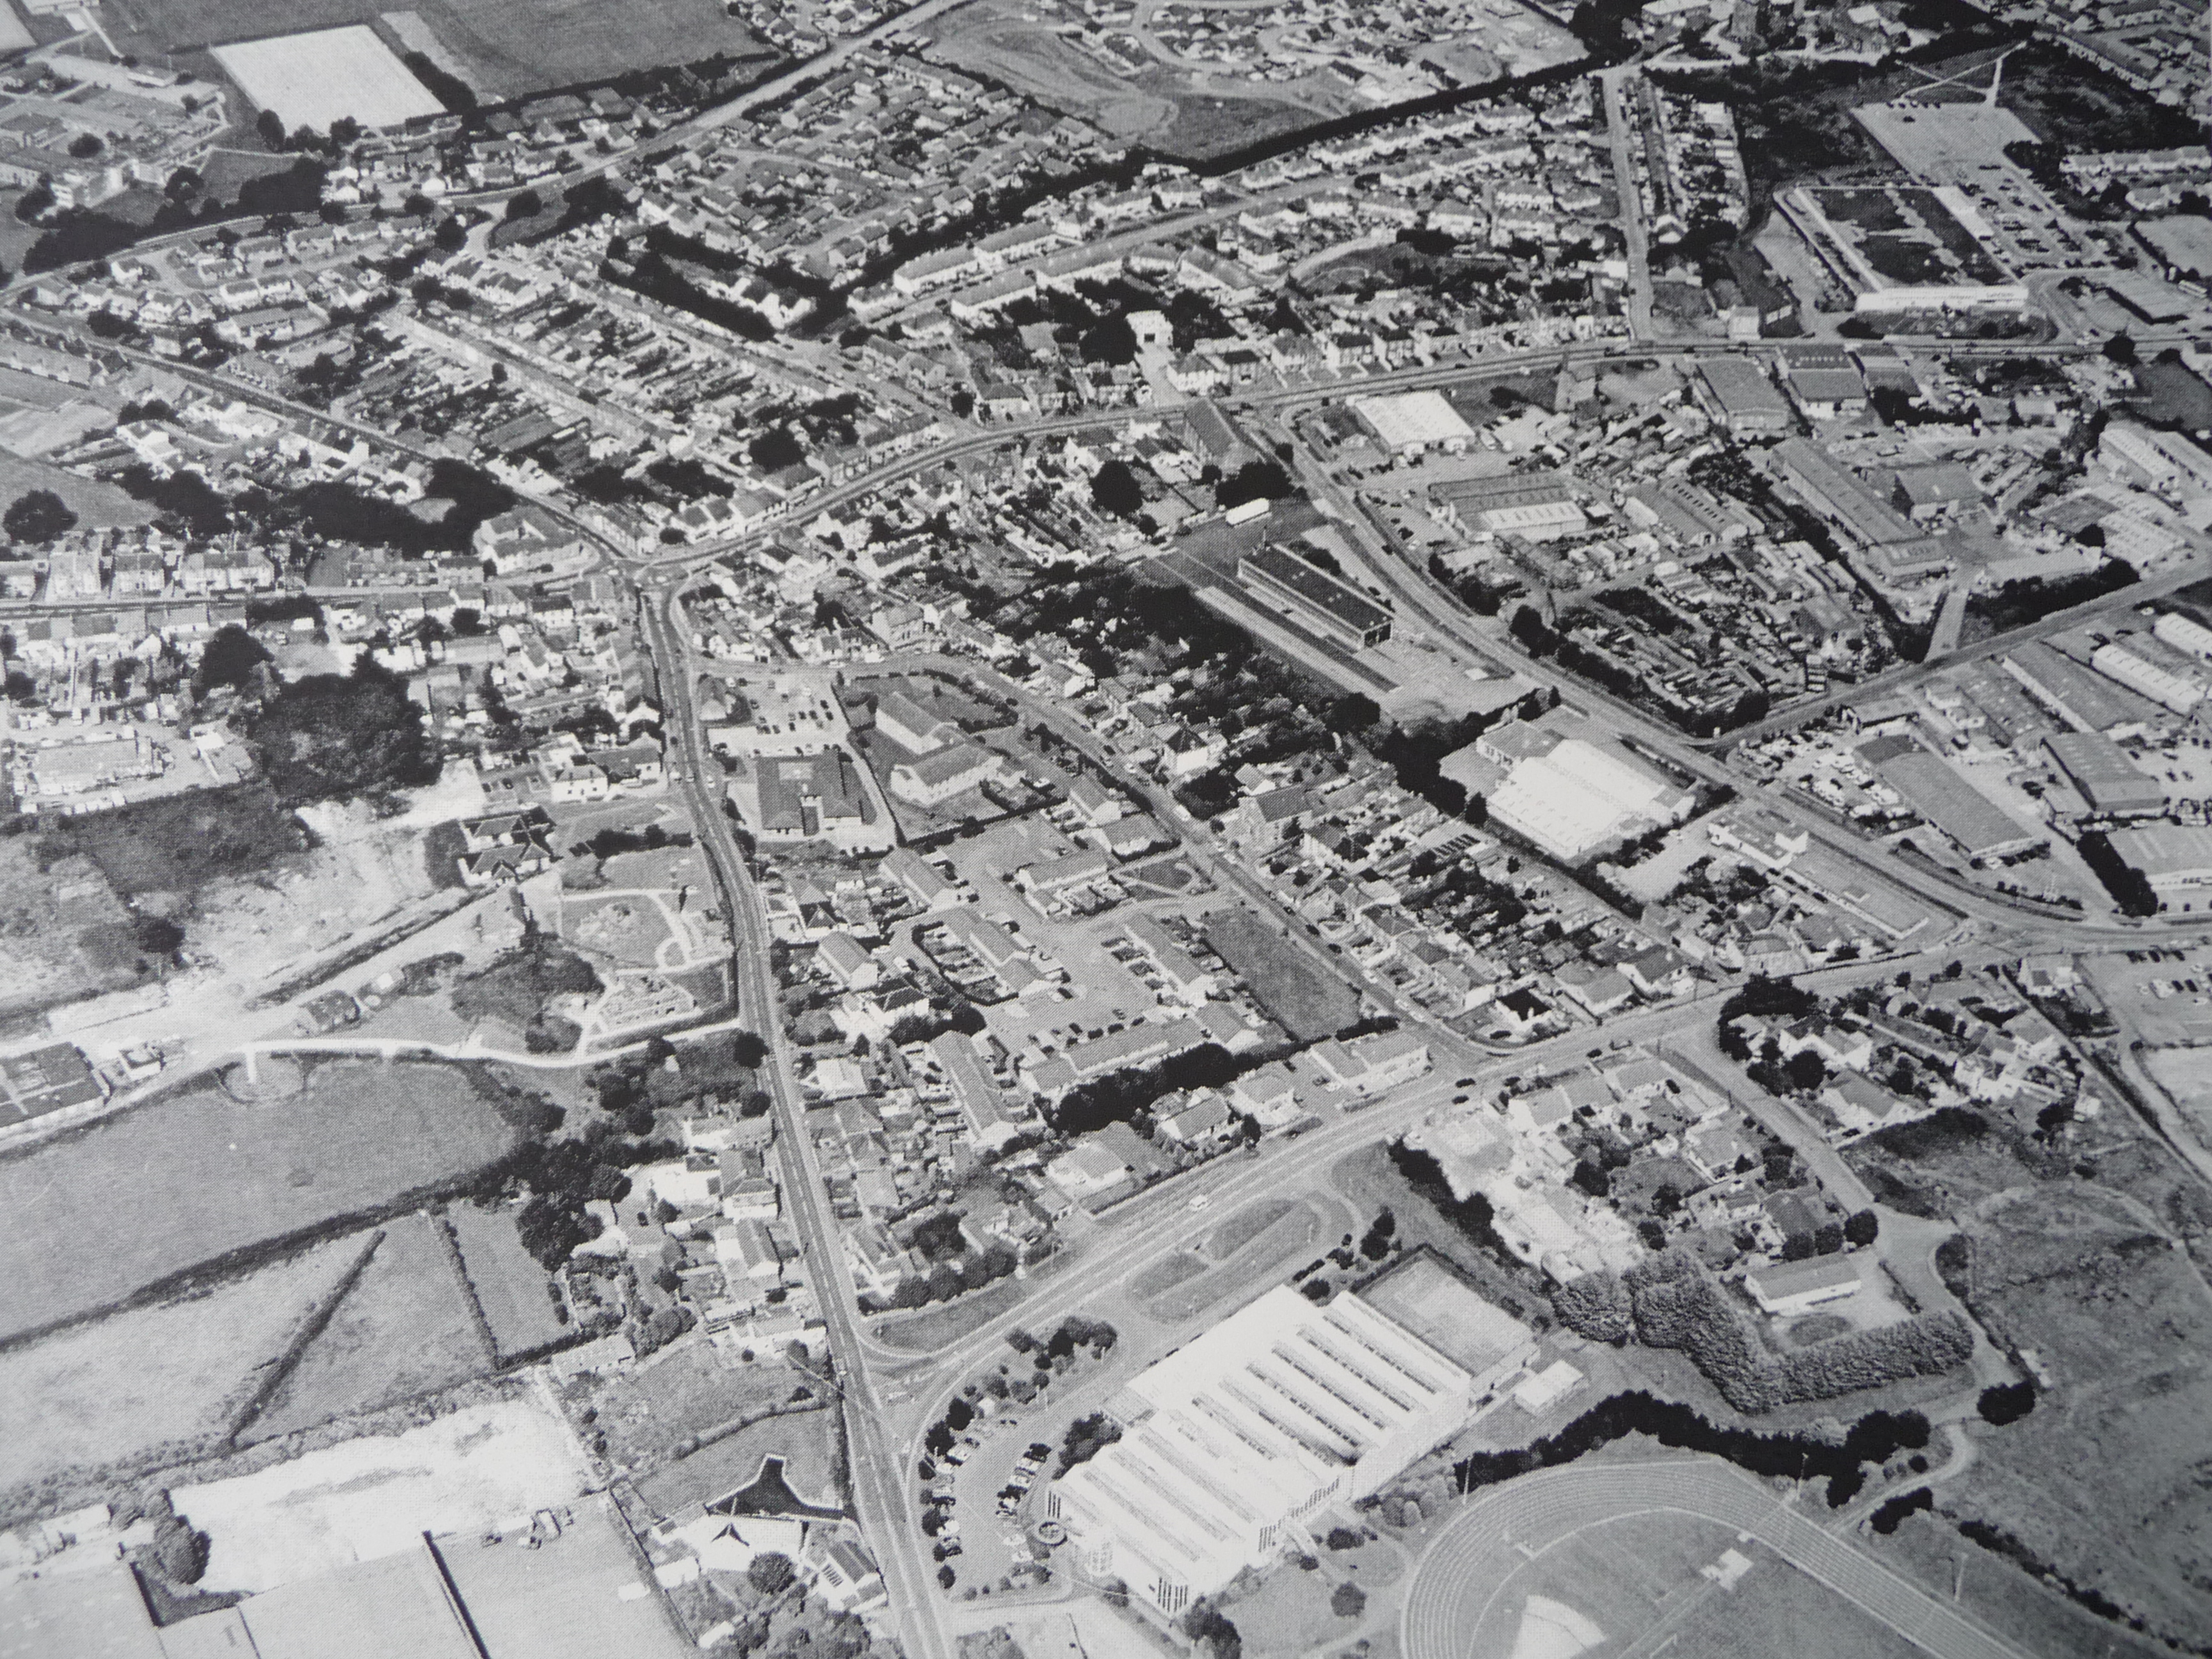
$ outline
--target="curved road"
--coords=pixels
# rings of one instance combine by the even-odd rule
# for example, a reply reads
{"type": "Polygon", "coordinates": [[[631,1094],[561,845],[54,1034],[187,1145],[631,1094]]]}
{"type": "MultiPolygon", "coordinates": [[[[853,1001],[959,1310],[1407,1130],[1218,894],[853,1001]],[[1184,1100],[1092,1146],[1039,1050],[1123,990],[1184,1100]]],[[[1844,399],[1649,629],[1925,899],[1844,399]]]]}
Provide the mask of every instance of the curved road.
{"type": "Polygon", "coordinates": [[[1589,1527],[1640,1515],[1673,1514],[1714,1522],[1747,1535],[1936,1659],[2027,1659],[2022,1652],[1802,1515],[1767,1488],[1717,1458],[1679,1457],[1560,1468],[1522,1477],[1474,1498],[1437,1537],[1417,1566],[1400,1616],[1400,1649],[1405,1659],[1489,1659],[1473,1646],[1477,1632],[1509,1589],[1516,1571],[1551,1547],[1589,1527]]]}

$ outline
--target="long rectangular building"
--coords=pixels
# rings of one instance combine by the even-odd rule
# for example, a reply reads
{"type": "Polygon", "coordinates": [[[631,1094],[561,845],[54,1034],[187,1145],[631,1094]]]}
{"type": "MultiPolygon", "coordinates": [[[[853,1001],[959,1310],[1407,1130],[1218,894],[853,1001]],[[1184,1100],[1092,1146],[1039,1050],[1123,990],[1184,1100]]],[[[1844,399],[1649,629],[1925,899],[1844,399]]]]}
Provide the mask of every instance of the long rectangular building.
{"type": "Polygon", "coordinates": [[[1243,586],[1288,611],[1295,620],[1347,648],[1355,650],[1382,643],[1392,635],[1389,613],[1334,577],[1280,548],[1260,547],[1239,557],[1237,577],[1243,586]]]}
{"type": "Polygon", "coordinates": [[[1477,1395],[1476,1377],[1350,1293],[1321,1308],[1287,1286],[1279,1286],[1139,1375],[1108,1404],[1125,1437],[1053,1484],[1047,1502],[1093,1577],[1119,1577],[1164,1613],[1173,1616],[1293,1541],[1294,1530],[1328,1504],[1370,1496],[1463,1423],[1477,1395]]]}
{"type": "Polygon", "coordinates": [[[1875,769],[1931,825],[1960,847],[1970,859],[1987,859],[2028,850],[2042,838],[2008,816],[1939,757],[1918,747],[1875,762],[1875,769]]]}
{"type": "Polygon", "coordinates": [[[2193,913],[2201,906],[2212,911],[2212,827],[2163,824],[2112,832],[2109,839],[2113,853],[2147,879],[2162,912],[2193,913]]]}
{"type": "Polygon", "coordinates": [[[2045,747],[2094,812],[2110,817],[2136,816],[2162,812],[2166,800],[2164,784],[2136,767],[2124,750],[2111,739],[2097,732],[2054,733],[2045,739],[2045,747]]]}

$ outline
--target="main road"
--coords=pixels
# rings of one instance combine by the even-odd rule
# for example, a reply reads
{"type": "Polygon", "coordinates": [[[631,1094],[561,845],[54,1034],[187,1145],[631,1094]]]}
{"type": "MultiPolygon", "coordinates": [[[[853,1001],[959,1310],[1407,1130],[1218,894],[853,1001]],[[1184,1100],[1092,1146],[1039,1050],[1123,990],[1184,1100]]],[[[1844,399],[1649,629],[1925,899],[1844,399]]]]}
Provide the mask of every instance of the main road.
{"type": "MultiPolygon", "coordinates": [[[[1576,1464],[1520,1477],[1475,1496],[1439,1534],[1417,1565],[1401,1612],[1399,1646],[1404,1659],[1490,1659],[1512,1651],[1511,1640],[1477,1646],[1487,1621],[1505,1605],[1518,1571],[1556,1545],[1605,1522],[1638,1516],[1675,1516],[1717,1524],[1747,1535],[1936,1659],[2027,1659],[2022,1651],[1802,1515],[1787,1499],[1723,1461],[1701,1456],[1576,1464]]],[[[1631,1641],[1629,1631],[1607,1633],[1631,1641]]]]}
{"type": "Polygon", "coordinates": [[[719,775],[696,708],[687,640],[668,615],[681,601],[672,597],[659,604],[648,598],[641,611],[659,675],[666,737],[678,754],[683,793],[717,877],[734,945],[732,994],[740,1018],[749,1017],[771,1051],[764,1078],[775,1107],[785,1206],[798,1231],[837,1370],[843,1402],[850,1485],[857,1518],[878,1557],[898,1630],[911,1659],[954,1659],[954,1649],[940,1622],[931,1566],[907,1522],[901,1477],[905,1461],[892,1444],[866,1362],[857,1298],[795,1086],[793,1057],[780,1016],[765,915],[748,866],[709,780],[719,775]]]}

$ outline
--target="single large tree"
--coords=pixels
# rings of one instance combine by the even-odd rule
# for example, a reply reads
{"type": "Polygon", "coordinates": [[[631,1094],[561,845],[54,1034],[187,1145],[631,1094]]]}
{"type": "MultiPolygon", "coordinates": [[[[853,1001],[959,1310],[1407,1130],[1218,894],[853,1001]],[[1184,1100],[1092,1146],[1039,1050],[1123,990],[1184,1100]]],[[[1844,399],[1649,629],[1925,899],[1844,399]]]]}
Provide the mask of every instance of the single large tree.
{"type": "Polygon", "coordinates": [[[10,504],[0,523],[10,541],[42,544],[52,541],[76,526],[78,518],[53,491],[34,489],[21,495],[10,504]]]}

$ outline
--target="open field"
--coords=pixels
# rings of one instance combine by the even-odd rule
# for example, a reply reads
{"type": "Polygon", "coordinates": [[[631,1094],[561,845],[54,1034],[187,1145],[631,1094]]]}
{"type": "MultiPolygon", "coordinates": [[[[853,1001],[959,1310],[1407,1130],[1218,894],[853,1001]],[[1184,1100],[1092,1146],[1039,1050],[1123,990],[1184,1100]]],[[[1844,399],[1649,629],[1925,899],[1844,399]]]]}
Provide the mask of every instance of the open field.
{"type": "Polygon", "coordinates": [[[461,1204],[448,1210],[445,1218],[453,1234],[471,1288],[492,1335],[497,1356],[502,1362],[554,1342],[572,1328],[555,1316],[556,1301],[549,1292],[550,1277],[521,1245],[513,1216],[461,1204]]]}
{"type": "Polygon", "coordinates": [[[1203,1243],[1207,1259],[1218,1262],[1225,1260],[1295,1206],[1289,1199],[1275,1198],[1257,1200],[1243,1207],[1222,1223],[1203,1243]]]}
{"type": "Polygon", "coordinates": [[[1207,918],[1205,939],[1246,982],[1266,1012],[1299,1040],[1310,1040],[1330,1036],[1353,1022],[1358,1014],[1358,995],[1279,935],[1253,912],[1240,908],[1207,918]]]}
{"type": "Polygon", "coordinates": [[[641,1472],[659,1468],[688,1450],[691,1438],[738,1419],[787,1401],[799,1379],[787,1367],[761,1364],[726,1369],[716,1351],[702,1344],[673,1350],[628,1374],[569,1384],[569,1397],[586,1399],[599,1413],[595,1426],[606,1435],[608,1459],[641,1472]]]}
{"type": "Polygon", "coordinates": [[[278,1355],[311,1309],[331,1291],[362,1249],[358,1236],[330,1242],[212,1290],[91,1323],[39,1343],[0,1353],[0,1390],[15,1406],[11,1431],[0,1443],[0,1524],[37,1506],[43,1492],[68,1501],[66,1478],[106,1467],[173,1463],[213,1449],[255,1386],[262,1367],[278,1355]]]}
{"type": "Polygon", "coordinates": [[[304,1094],[276,1103],[243,1104],[215,1086],[150,1104],[0,1164],[0,1207],[12,1220],[0,1247],[0,1282],[9,1286],[0,1339],[86,1313],[195,1267],[447,1181],[494,1161],[511,1145],[508,1129],[457,1070],[438,1066],[334,1063],[317,1067],[304,1094]]]}
{"type": "MultiPolygon", "coordinates": [[[[94,528],[150,523],[155,513],[150,505],[136,500],[117,486],[82,477],[52,464],[0,452],[0,495],[10,501],[32,489],[43,489],[55,492],[78,517],[80,527],[94,528]]],[[[20,268],[21,249],[10,252],[3,241],[0,243],[0,256],[11,270],[20,268]]],[[[21,225],[8,215],[10,224],[21,225]]]]}
{"type": "MultiPolygon", "coordinates": [[[[581,0],[425,0],[410,9],[446,50],[432,59],[465,67],[465,79],[489,100],[516,97],[551,87],[606,81],[626,71],[701,61],[717,54],[739,58],[761,52],[761,44],[715,0],[650,0],[617,9],[581,0]]],[[[392,0],[120,0],[102,13],[117,48],[147,57],[299,31],[379,23],[392,0]]],[[[412,50],[406,35],[393,28],[391,43],[400,52],[412,50]]]]}
{"type": "Polygon", "coordinates": [[[1187,1251],[1179,1251],[1158,1261],[1127,1281],[1126,1288],[1128,1294],[1141,1302],[1162,1295],[1206,1273],[1206,1264],[1197,1256],[1187,1251]]]}
{"type": "Polygon", "coordinates": [[[833,1412],[822,1408],[783,1413],[748,1426],[671,1464],[637,1483],[640,1495],[656,1514],[668,1516],[689,1504],[712,1502],[751,1483],[760,1473],[763,1460],[770,1455],[783,1459],[785,1483],[804,1500],[828,1504],[839,1502],[832,1485],[836,1428],[833,1412]]]}
{"type": "Polygon", "coordinates": [[[369,130],[399,125],[411,119],[441,115],[444,106],[371,29],[357,24],[215,47],[213,55],[257,108],[275,111],[289,131],[304,125],[322,132],[344,117],[369,130]]]}
{"type": "Polygon", "coordinates": [[[291,815],[278,807],[265,784],[254,782],[158,798],[115,810],[72,816],[39,834],[39,856],[44,863],[81,855],[96,865],[118,892],[128,898],[156,893],[189,896],[215,879],[253,876],[277,865],[295,866],[307,850],[307,838],[291,815]]]}
{"type": "Polygon", "coordinates": [[[130,915],[96,866],[82,858],[61,860],[42,870],[32,837],[0,838],[0,1015],[66,1001],[99,991],[118,989],[138,981],[132,952],[119,956],[109,947],[114,942],[131,944],[130,915]]]}
{"type": "Polygon", "coordinates": [[[1335,1244],[1340,1215],[1324,1215],[1312,1203],[1287,1206],[1231,1252],[1217,1258],[1221,1264],[1170,1289],[1144,1305],[1146,1315],[1166,1323],[1189,1318],[1215,1304],[1251,1294],[1275,1282],[1304,1255],[1335,1244]]]}
{"type": "Polygon", "coordinates": [[[2212,1348],[2212,1298],[2193,1266],[2109,1191],[2049,1184],[1994,1202],[1966,1229],[1972,1245],[1966,1299],[1998,1346],[2033,1352],[2051,1381],[2029,1417],[1980,1437],[1978,1460],[1947,1498],[1960,1516],[1995,1524],[2072,1580],[2145,1617],[2154,1632],[2193,1638],[2212,1626],[2212,1596],[2201,1565],[2212,1545],[2212,1496],[2200,1474],[2212,1461],[2212,1381],[2203,1358],[2212,1348]]]}
{"type": "Polygon", "coordinates": [[[423,1532],[482,1534],[518,1515],[573,1502],[586,1488],[587,1471],[567,1425],[533,1401],[515,1399],[461,1409],[401,1434],[356,1438],[242,1476],[173,1490],[173,1501],[213,1541],[204,1589],[255,1591],[417,1546],[423,1532]]]}
{"type": "Polygon", "coordinates": [[[241,1437],[247,1442],[264,1440],[409,1399],[484,1374],[490,1367],[468,1299],[436,1231],[438,1222],[420,1211],[390,1223],[374,1255],[323,1330],[311,1341],[287,1378],[241,1437]]]}

